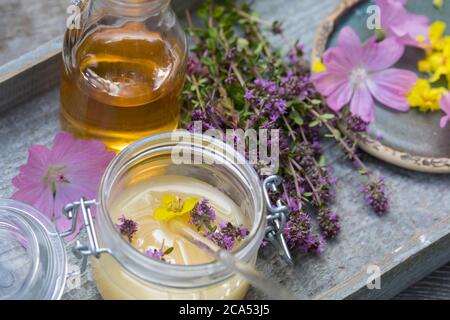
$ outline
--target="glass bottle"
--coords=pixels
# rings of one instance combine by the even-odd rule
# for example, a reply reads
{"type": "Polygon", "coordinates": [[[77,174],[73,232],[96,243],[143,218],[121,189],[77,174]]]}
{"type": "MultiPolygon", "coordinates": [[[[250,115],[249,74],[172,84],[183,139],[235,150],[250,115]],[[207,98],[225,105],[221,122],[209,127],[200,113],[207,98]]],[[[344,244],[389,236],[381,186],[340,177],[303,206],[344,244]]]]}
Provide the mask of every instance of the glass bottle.
{"type": "Polygon", "coordinates": [[[84,139],[94,139],[102,141],[112,150],[119,151],[132,142],[148,135],[175,130],[178,124],[180,109],[180,97],[184,83],[187,55],[186,36],[170,6],[170,0],[85,0],[81,5],[79,28],[67,29],[63,47],[63,59],[64,65],[61,86],[60,120],[62,129],[84,139]]]}

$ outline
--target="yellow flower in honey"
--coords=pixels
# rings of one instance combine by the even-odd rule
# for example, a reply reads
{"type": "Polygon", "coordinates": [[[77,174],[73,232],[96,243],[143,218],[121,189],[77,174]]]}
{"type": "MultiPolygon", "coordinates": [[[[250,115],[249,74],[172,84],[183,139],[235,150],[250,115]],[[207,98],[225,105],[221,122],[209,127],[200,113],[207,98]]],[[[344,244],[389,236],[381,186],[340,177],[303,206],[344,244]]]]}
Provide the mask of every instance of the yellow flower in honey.
{"type": "Polygon", "coordinates": [[[177,197],[170,194],[167,194],[162,197],[161,202],[161,207],[155,209],[153,217],[155,220],[162,221],[168,221],[178,217],[180,217],[192,211],[197,203],[198,203],[199,199],[195,198],[188,198],[184,201],[177,197]]]}
{"type": "Polygon", "coordinates": [[[436,111],[440,109],[440,103],[441,95],[447,90],[443,88],[432,88],[429,82],[423,79],[419,79],[415,86],[409,94],[407,98],[409,103],[411,107],[419,108],[419,111],[423,112],[432,111],[436,111]]]}
{"type": "Polygon", "coordinates": [[[312,68],[312,72],[315,73],[319,73],[327,70],[325,66],[322,62],[321,60],[317,59],[313,62],[312,68]]]}

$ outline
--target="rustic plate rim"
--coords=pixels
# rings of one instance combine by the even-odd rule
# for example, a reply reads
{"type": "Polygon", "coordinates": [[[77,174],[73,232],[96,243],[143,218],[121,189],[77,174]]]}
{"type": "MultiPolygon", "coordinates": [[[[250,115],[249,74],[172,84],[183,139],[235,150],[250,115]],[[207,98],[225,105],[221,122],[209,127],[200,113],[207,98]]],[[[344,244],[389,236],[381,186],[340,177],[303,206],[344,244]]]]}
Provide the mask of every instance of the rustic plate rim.
{"type": "MultiPolygon", "coordinates": [[[[450,173],[450,158],[445,158],[427,157],[416,155],[383,145],[382,143],[366,134],[358,134],[349,135],[357,139],[358,146],[367,153],[381,160],[400,167],[411,170],[421,172],[446,174],[450,173]]],[[[311,63],[319,59],[325,51],[329,38],[334,31],[336,24],[346,13],[354,8],[358,4],[365,0],[342,0],[336,9],[321,23],[314,39],[311,58],[311,63]]]]}

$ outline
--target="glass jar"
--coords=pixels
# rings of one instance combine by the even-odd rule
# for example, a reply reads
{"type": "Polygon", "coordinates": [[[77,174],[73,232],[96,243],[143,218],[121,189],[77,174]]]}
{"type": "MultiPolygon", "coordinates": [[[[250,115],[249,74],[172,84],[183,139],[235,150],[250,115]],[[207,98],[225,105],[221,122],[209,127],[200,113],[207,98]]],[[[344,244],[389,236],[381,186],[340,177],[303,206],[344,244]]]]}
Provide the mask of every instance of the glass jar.
{"type": "Polygon", "coordinates": [[[67,266],[66,251],[59,235],[55,227],[48,218],[32,207],[14,200],[0,199],[0,300],[11,299],[40,299],[44,300],[59,299],[63,292],[66,279],[67,266]]]}
{"type": "MultiPolygon", "coordinates": [[[[78,242],[74,249],[75,254],[84,259],[81,266],[86,267],[87,258],[94,255],[92,262],[94,278],[101,295],[106,299],[243,299],[249,286],[245,280],[228,269],[217,261],[198,265],[175,265],[148,258],[122,237],[112,217],[111,204],[115,197],[129,187],[141,181],[159,176],[172,175],[195,178],[215,188],[233,200],[250,222],[249,234],[233,253],[237,259],[254,265],[261,242],[266,234],[267,219],[265,212],[267,193],[263,191],[258,175],[239,153],[221,141],[200,135],[183,132],[161,134],[145,138],[130,145],[114,158],[105,172],[99,187],[97,200],[81,200],[66,206],[67,215],[75,222],[79,220],[77,215],[81,213],[89,241],[86,245],[78,242]],[[201,162],[179,163],[172,157],[177,154],[192,155],[191,159],[201,159],[201,162]],[[91,212],[92,207],[96,209],[96,216],[94,221],[91,212]]],[[[21,243],[23,238],[33,240],[29,243],[38,247],[34,238],[54,238],[55,243],[45,240],[54,257],[62,258],[47,260],[47,275],[41,273],[41,277],[46,276],[58,281],[54,294],[34,297],[58,298],[61,294],[66,274],[64,264],[66,260],[63,244],[51,223],[47,228],[46,237],[38,235],[24,237],[11,234],[21,243]],[[49,263],[57,263],[56,267],[48,268],[49,263]]],[[[4,203],[0,202],[0,238],[3,230],[2,220],[4,203]]],[[[33,208],[26,206],[26,211],[42,217],[33,208]]],[[[63,237],[70,236],[75,229],[73,224],[73,229],[61,235],[63,237]]],[[[29,255],[35,256],[34,248],[29,255]]],[[[0,268],[0,273],[9,274],[0,268]]],[[[19,207],[23,205],[14,201],[19,207]]]]}
{"type": "Polygon", "coordinates": [[[110,250],[110,254],[102,254],[99,259],[93,259],[94,276],[98,289],[104,298],[111,299],[243,299],[249,286],[240,276],[235,275],[217,262],[200,265],[173,265],[147,258],[122,238],[112,220],[109,206],[116,195],[139,181],[166,175],[185,176],[197,179],[218,189],[232,199],[241,209],[251,222],[250,234],[235,253],[237,258],[247,262],[254,263],[260,245],[265,233],[266,218],[263,213],[264,207],[263,197],[259,177],[250,165],[234,150],[222,142],[204,137],[179,132],[174,134],[163,134],[144,139],[130,146],[114,159],[106,171],[101,183],[98,197],[96,227],[100,246],[110,250]],[[175,164],[172,157],[174,152],[202,157],[202,164],[175,164]]]}
{"type": "Polygon", "coordinates": [[[187,58],[186,36],[170,6],[170,0],[85,0],[80,2],[80,18],[67,30],[63,46],[63,68],[60,93],[60,121],[62,129],[84,139],[93,139],[102,141],[112,150],[119,151],[132,142],[149,135],[161,132],[168,132],[176,129],[179,121],[180,107],[180,97],[184,83],[187,58]]]}

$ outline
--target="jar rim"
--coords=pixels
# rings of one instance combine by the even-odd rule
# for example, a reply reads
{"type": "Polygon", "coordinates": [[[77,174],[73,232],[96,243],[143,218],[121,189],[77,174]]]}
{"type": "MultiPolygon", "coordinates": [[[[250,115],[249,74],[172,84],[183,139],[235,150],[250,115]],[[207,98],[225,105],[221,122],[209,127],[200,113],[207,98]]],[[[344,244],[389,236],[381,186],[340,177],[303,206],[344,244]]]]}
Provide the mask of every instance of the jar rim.
{"type": "MultiPolygon", "coordinates": [[[[105,230],[113,236],[109,239],[116,249],[111,253],[114,257],[126,270],[144,280],[166,286],[172,286],[168,281],[159,281],[155,275],[163,276],[167,275],[179,281],[173,286],[178,288],[182,285],[193,286],[183,282],[190,281],[197,287],[209,285],[222,281],[232,276],[233,272],[216,260],[205,264],[193,265],[183,265],[169,264],[146,257],[123,238],[118,231],[108,211],[107,205],[109,193],[115,180],[120,174],[120,167],[129,164],[141,154],[146,152],[153,147],[157,150],[173,147],[174,141],[178,141],[187,135],[192,138],[191,143],[191,148],[200,148],[205,149],[205,143],[216,151],[223,150],[221,156],[227,165],[232,165],[242,176],[249,180],[250,185],[254,188],[251,201],[253,202],[254,217],[249,235],[234,253],[237,259],[248,259],[256,253],[263,239],[266,222],[264,212],[265,206],[260,179],[254,168],[250,165],[240,153],[226,143],[208,136],[196,133],[191,133],[185,130],[179,130],[174,132],[162,133],[144,138],[130,145],[114,158],[106,170],[100,184],[98,202],[99,211],[98,216],[106,220],[105,230]],[[215,280],[200,281],[208,276],[215,280]],[[235,158],[239,161],[230,161],[235,158]],[[164,264],[164,268],[160,267],[164,264]]],[[[103,244],[108,247],[108,243],[103,244]]]]}

